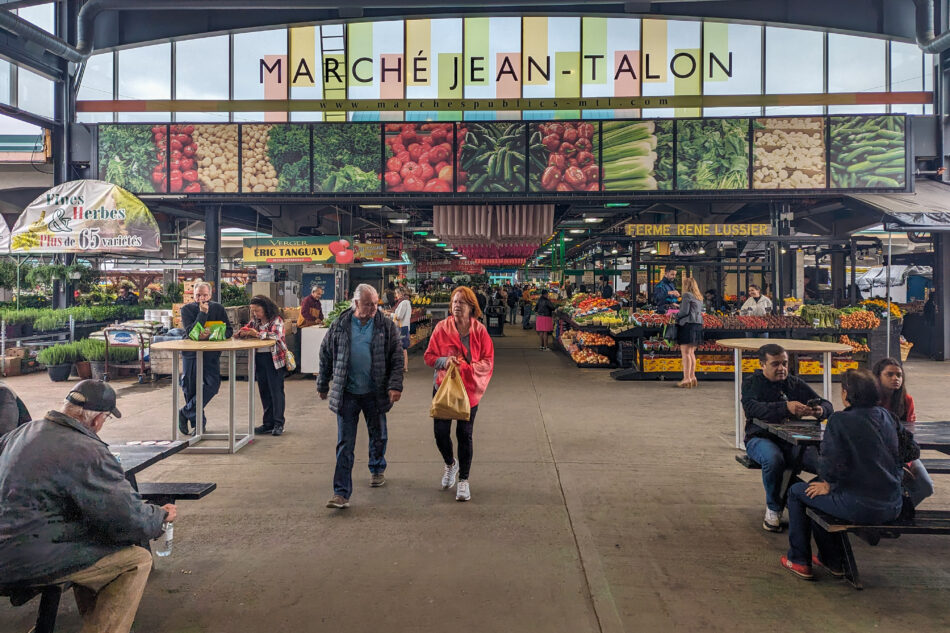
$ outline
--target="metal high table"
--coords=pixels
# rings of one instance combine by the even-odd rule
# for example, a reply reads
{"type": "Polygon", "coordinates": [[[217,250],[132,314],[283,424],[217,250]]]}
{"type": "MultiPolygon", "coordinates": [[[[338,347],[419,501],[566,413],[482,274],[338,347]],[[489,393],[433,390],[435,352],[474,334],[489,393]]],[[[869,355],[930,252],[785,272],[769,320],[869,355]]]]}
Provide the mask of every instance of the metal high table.
{"type": "Polygon", "coordinates": [[[735,338],[716,340],[717,345],[734,349],[735,413],[736,448],[743,448],[742,440],[743,430],[742,420],[743,414],[741,401],[742,371],[742,351],[757,351],[761,346],[772,343],[782,346],[789,354],[800,353],[821,353],[823,357],[823,397],[827,400],[831,400],[832,372],[831,374],[832,354],[838,352],[849,352],[853,350],[850,345],[845,344],[793,339],[761,338],[735,338]]]}
{"type": "MultiPolygon", "coordinates": [[[[195,435],[189,441],[187,452],[202,453],[219,453],[234,454],[254,438],[255,406],[254,390],[255,374],[255,354],[258,349],[272,347],[276,343],[272,340],[246,339],[233,339],[219,342],[184,340],[156,342],[151,348],[176,352],[196,352],[196,422],[195,435]],[[228,398],[229,402],[228,433],[203,433],[203,372],[204,362],[203,355],[205,351],[222,352],[228,356],[229,378],[228,398]],[[236,370],[236,358],[239,351],[246,351],[250,356],[248,363],[248,424],[246,434],[237,434],[235,428],[236,370]],[[228,440],[228,446],[194,446],[203,440],[228,440]]],[[[173,440],[181,440],[178,426],[178,412],[180,408],[180,354],[174,353],[172,363],[173,394],[172,401],[172,414],[173,440]]]]}

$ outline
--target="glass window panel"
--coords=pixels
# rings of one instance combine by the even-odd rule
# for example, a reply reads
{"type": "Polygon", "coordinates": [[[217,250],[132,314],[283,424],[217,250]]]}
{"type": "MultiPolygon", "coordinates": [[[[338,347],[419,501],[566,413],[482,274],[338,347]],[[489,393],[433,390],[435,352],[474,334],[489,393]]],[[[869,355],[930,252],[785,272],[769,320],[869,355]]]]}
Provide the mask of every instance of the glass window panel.
{"type": "Polygon", "coordinates": [[[54,2],[20,9],[17,12],[19,17],[44,30],[50,33],[55,33],[55,25],[54,2]]]}
{"type": "MultiPolygon", "coordinates": [[[[828,38],[828,85],[830,93],[845,92],[882,92],[887,90],[885,60],[886,41],[872,38],[829,33],[828,38]]],[[[861,113],[886,112],[886,106],[849,105],[845,106],[829,106],[828,113],[861,113]]]]}
{"type": "MultiPolygon", "coordinates": [[[[264,99],[269,92],[280,93],[283,84],[282,98],[286,98],[287,75],[285,65],[281,65],[280,83],[276,70],[268,71],[262,67],[261,63],[264,56],[287,56],[287,29],[282,29],[234,34],[233,49],[234,53],[233,78],[233,93],[235,99],[264,99]]],[[[264,121],[268,116],[263,112],[234,112],[233,121],[264,121]]],[[[270,67],[274,69],[273,60],[270,67]]]]}
{"type": "MultiPolygon", "coordinates": [[[[918,91],[923,90],[923,55],[919,48],[914,44],[898,42],[890,42],[891,48],[890,60],[891,64],[891,81],[890,90],[895,92],[918,91]]],[[[890,111],[896,113],[923,114],[923,104],[893,104],[890,111]]]]}
{"type": "MultiPolygon", "coordinates": [[[[176,42],[175,61],[175,99],[206,99],[227,100],[229,93],[229,36],[224,35],[176,42]]],[[[176,121],[203,122],[207,121],[220,122],[228,122],[229,113],[213,112],[182,112],[175,115],[176,121]]]]}
{"type": "MultiPolygon", "coordinates": [[[[171,99],[171,43],[164,43],[118,51],[118,100],[137,99],[171,99]]],[[[123,122],[130,121],[164,122],[170,120],[170,112],[144,112],[142,113],[119,113],[118,120],[123,122]]]]}
{"type": "Polygon", "coordinates": [[[12,105],[11,92],[13,65],[5,60],[0,60],[0,103],[12,105]]]}
{"type": "MultiPolygon", "coordinates": [[[[774,27],[766,27],[766,41],[765,52],[766,76],[765,94],[822,93],[824,84],[823,69],[823,32],[774,27]]],[[[766,115],[823,114],[822,106],[766,107],[766,115]]]]}
{"type": "MultiPolygon", "coordinates": [[[[113,52],[92,55],[87,61],[82,80],[77,96],[77,100],[108,100],[113,99],[113,81],[114,77],[113,58],[113,52]]],[[[113,113],[77,113],[76,120],[84,123],[107,122],[113,121],[113,113]]]]}
{"type": "Polygon", "coordinates": [[[17,77],[17,108],[51,119],[54,115],[53,108],[53,93],[54,85],[52,81],[19,66],[17,77]]]}
{"type": "MultiPolygon", "coordinates": [[[[701,93],[702,75],[701,44],[701,23],[689,21],[644,19],[641,24],[642,69],[641,73],[642,95],[649,96],[694,95],[701,93]]],[[[645,117],[699,116],[702,111],[698,108],[657,108],[643,111],[645,117]]]]}
{"type": "MultiPolygon", "coordinates": [[[[762,56],[762,27],[750,25],[715,23],[704,23],[703,52],[703,92],[707,95],[759,94],[762,90],[761,70],[762,56]]],[[[757,116],[761,114],[761,107],[757,106],[706,108],[702,111],[705,116],[757,116]]]]}
{"type": "Polygon", "coordinates": [[[0,114],[0,134],[31,135],[40,136],[44,134],[43,128],[30,124],[15,118],[0,114]]]}

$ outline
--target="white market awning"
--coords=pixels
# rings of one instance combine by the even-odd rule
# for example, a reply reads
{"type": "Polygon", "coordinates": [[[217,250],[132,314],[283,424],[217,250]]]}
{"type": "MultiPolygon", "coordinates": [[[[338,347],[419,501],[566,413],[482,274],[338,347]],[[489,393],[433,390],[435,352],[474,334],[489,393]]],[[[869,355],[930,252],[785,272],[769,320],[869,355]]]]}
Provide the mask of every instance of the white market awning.
{"type": "Polygon", "coordinates": [[[938,231],[950,231],[950,185],[931,180],[916,180],[914,193],[848,193],[846,197],[878,210],[885,216],[886,229],[891,230],[927,232],[938,231]]]}

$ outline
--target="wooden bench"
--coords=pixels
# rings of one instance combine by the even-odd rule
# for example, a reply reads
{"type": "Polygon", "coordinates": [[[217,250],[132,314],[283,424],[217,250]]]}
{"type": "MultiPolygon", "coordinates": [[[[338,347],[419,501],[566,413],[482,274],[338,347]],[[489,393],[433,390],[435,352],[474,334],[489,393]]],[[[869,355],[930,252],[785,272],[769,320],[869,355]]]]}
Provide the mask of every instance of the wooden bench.
{"type": "Polygon", "coordinates": [[[950,459],[921,459],[922,462],[928,473],[935,474],[950,474],[950,459]]]}
{"type": "Polygon", "coordinates": [[[41,596],[39,607],[33,633],[53,633],[57,617],[59,604],[63,593],[71,587],[72,583],[51,584],[42,586],[0,586],[0,596],[9,597],[12,606],[21,606],[26,604],[37,595],[41,596]]]}
{"type": "Polygon", "coordinates": [[[827,514],[813,508],[806,508],[807,515],[819,526],[837,540],[844,553],[844,568],[845,576],[856,589],[862,589],[854,556],[848,536],[851,532],[872,546],[878,544],[882,538],[897,538],[902,534],[937,534],[950,535],[950,511],[916,511],[914,519],[877,525],[859,525],[827,514]]]}
{"type": "Polygon", "coordinates": [[[138,493],[148,502],[157,505],[173,504],[180,500],[196,500],[202,498],[216,489],[216,483],[185,483],[163,482],[155,482],[153,483],[138,483],[138,493]]]}
{"type": "Polygon", "coordinates": [[[750,458],[746,453],[741,455],[736,455],[735,459],[739,464],[748,469],[761,469],[761,465],[756,462],[750,458]]]}

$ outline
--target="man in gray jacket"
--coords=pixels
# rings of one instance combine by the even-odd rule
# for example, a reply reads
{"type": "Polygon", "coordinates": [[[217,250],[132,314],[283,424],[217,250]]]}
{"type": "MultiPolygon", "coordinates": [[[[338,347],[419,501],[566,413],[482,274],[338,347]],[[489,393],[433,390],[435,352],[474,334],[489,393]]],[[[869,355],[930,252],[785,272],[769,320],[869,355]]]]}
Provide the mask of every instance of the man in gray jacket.
{"type": "Polygon", "coordinates": [[[370,485],[376,487],[384,485],[385,455],[387,441],[386,414],[401,397],[404,365],[400,333],[394,322],[378,310],[378,292],[371,286],[361,283],[354,291],[353,307],[343,312],[331,326],[320,348],[320,368],[317,380],[317,390],[321,399],[329,399],[330,409],[338,416],[338,435],[336,467],[333,480],[334,494],[327,503],[327,507],[340,509],[348,507],[352,488],[352,473],[356,436],[360,412],[365,417],[370,439],[369,455],[370,485]]]}
{"type": "Polygon", "coordinates": [[[28,585],[61,582],[73,582],[76,602],[84,623],[82,631],[107,631],[111,633],[129,633],[151,568],[151,554],[140,545],[161,535],[164,521],[172,522],[177,516],[175,505],[159,507],[145,503],[125,478],[122,467],[97,434],[110,417],[120,417],[113,388],[102,381],[85,380],[76,384],[59,411],[51,411],[43,418],[29,422],[0,438],[0,583],[7,585],[28,585]]]}

